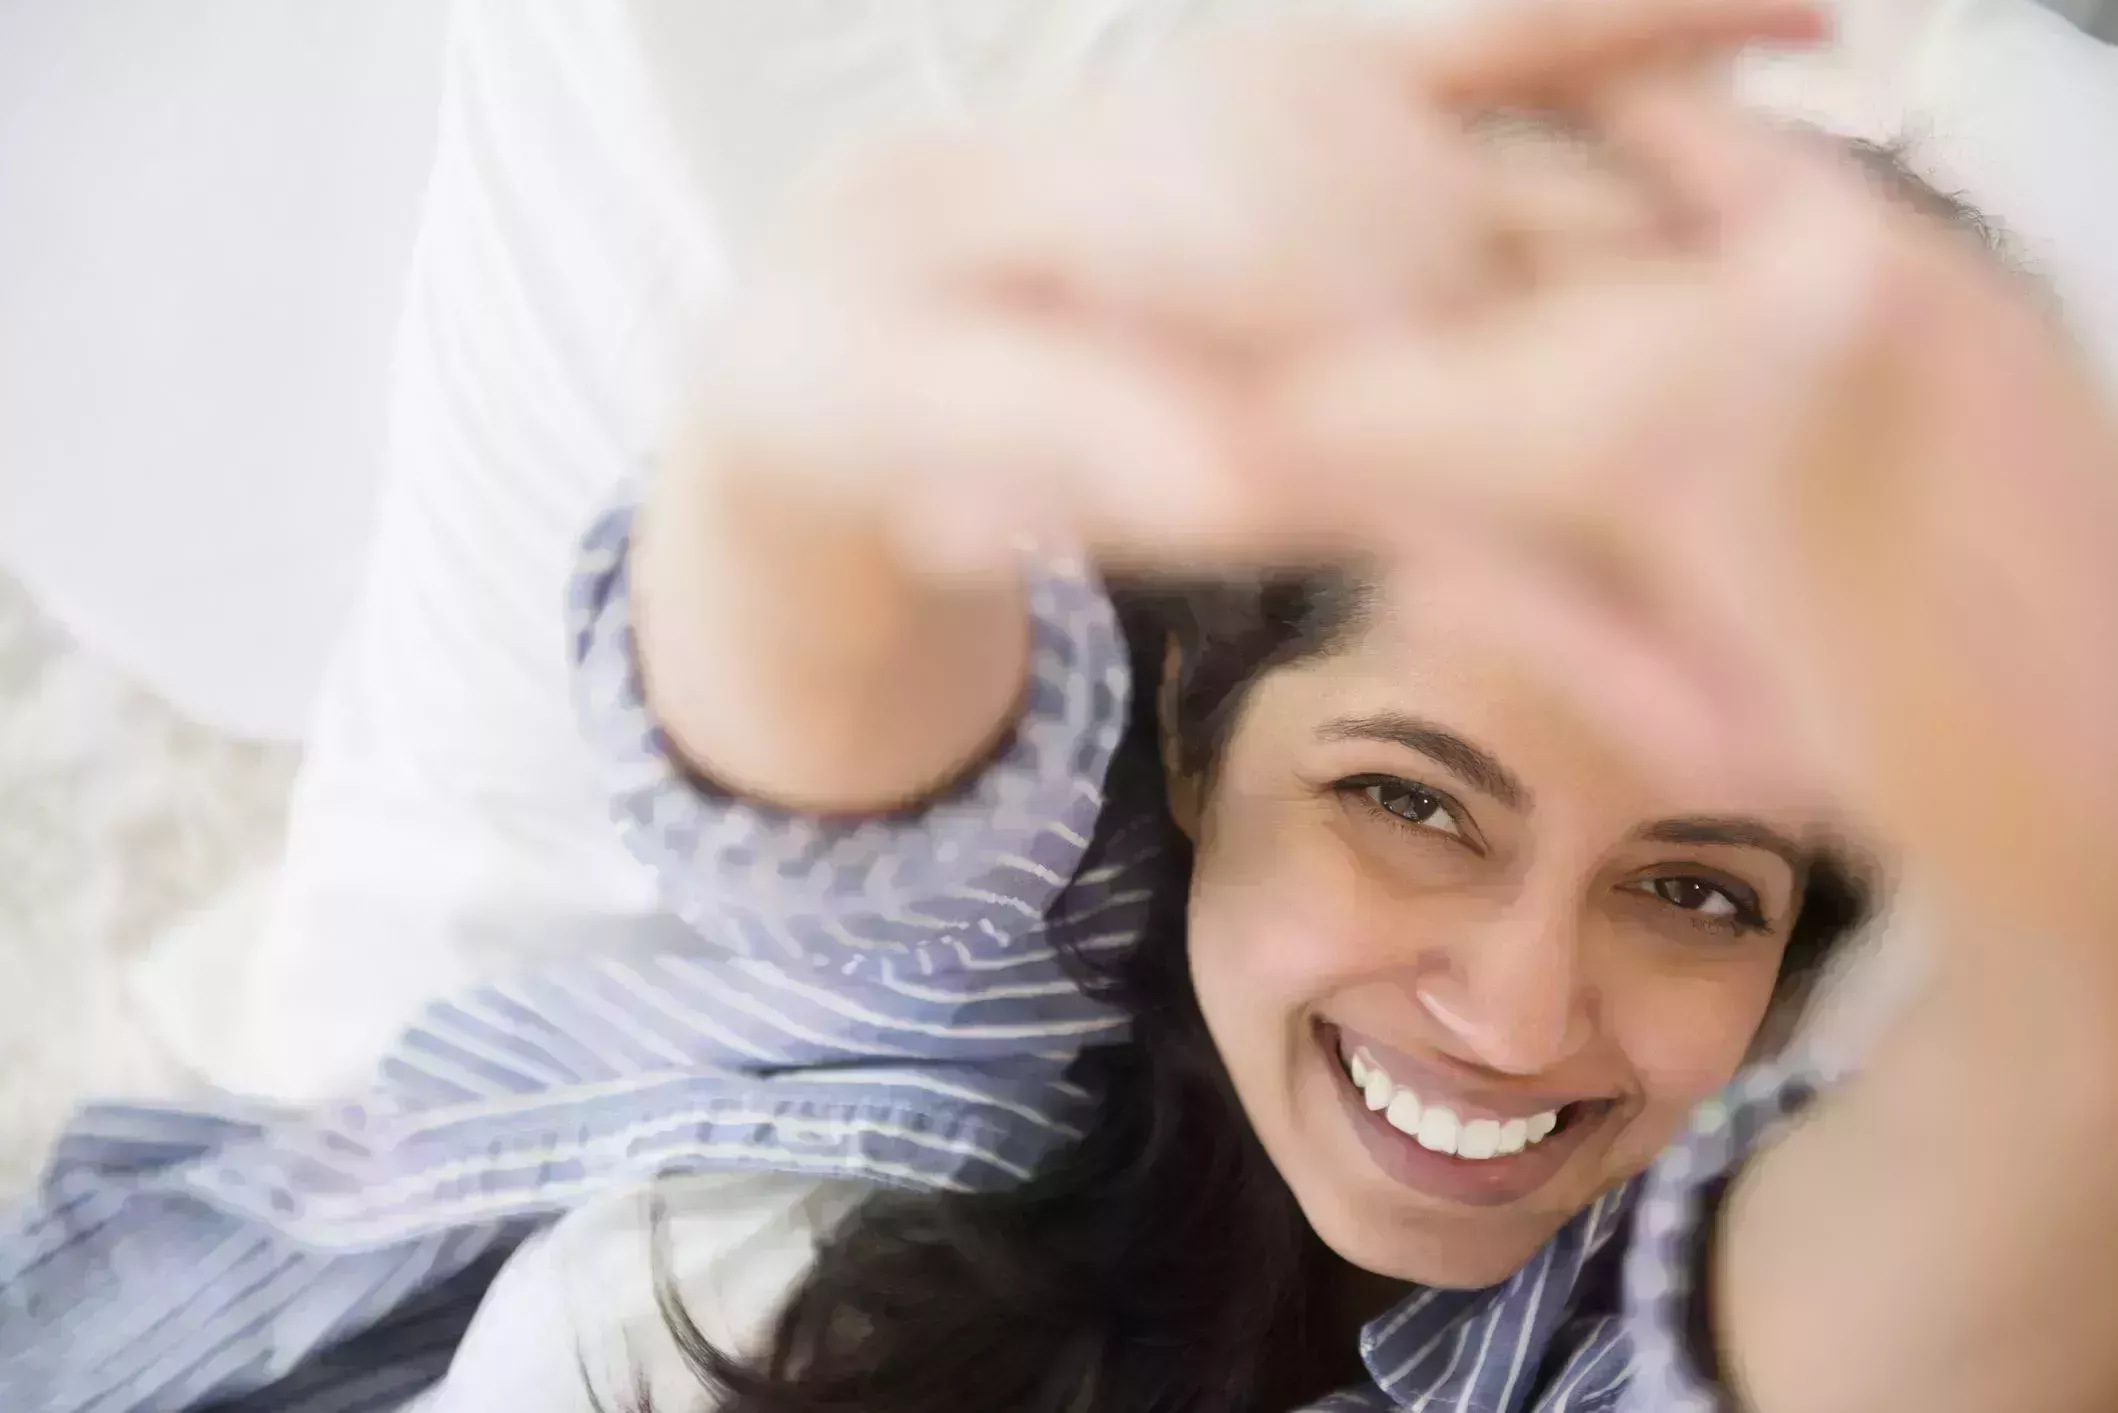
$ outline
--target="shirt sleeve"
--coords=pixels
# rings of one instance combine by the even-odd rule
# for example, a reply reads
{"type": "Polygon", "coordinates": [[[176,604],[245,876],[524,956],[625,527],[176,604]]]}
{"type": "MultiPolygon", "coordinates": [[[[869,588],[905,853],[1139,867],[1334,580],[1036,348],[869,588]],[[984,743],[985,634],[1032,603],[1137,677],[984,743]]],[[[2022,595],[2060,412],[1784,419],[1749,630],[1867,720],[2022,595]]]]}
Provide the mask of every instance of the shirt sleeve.
{"type": "Polygon", "coordinates": [[[1131,685],[1127,655],[1110,601],[1090,575],[1055,570],[1033,574],[1027,598],[1033,621],[1031,680],[1012,734],[982,768],[941,797],[902,813],[849,820],[811,817],[740,800],[685,772],[644,700],[632,619],[628,561],[635,507],[626,503],[607,513],[589,533],[571,593],[570,622],[577,704],[585,733],[608,773],[617,824],[631,850],[651,868],[670,907],[705,938],[744,956],[858,972],[892,955],[941,952],[950,961],[998,956],[1039,924],[1074,877],[1098,828],[1107,771],[1127,720],[1131,685]]]}
{"type": "Polygon", "coordinates": [[[1826,1086],[1825,1070],[1811,1060],[1788,1060],[1750,1069],[1720,1097],[1698,1107],[1684,1136],[1656,1162],[1648,1174],[1624,1271],[1624,1293],[1635,1361],[1623,1408],[1628,1413],[1734,1413],[1722,1379],[1706,1300],[1714,1234],[1730,1182],[1750,1156],[1774,1140],[1787,1120],[1803,1111],[1826,1086]]]}

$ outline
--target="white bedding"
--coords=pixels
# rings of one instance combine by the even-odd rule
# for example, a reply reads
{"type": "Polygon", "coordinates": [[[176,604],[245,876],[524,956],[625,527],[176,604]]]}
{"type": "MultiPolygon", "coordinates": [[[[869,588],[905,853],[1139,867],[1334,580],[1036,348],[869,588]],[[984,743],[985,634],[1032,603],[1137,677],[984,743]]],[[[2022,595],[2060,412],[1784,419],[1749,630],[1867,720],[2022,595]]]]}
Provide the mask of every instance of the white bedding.
{"type": "Polygon", "coordinates": [[[222,729],[288,740],[301,735],[358,577],[383,459],[382,416],[403,277],[430,158],[447,0],[184,0],[100,0],[98,4],[0,3],[0,493],[0,567],[20,578],[88,646],[193,718],[222,729]]]}

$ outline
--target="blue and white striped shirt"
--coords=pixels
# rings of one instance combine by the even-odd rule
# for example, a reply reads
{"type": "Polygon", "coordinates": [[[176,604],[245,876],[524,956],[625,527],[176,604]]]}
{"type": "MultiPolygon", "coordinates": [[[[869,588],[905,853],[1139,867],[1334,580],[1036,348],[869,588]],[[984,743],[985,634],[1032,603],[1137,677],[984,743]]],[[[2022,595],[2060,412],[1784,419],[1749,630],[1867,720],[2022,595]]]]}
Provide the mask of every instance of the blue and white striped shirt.
{"type": "MultiPolygon", "coordinates": [[[[1077,1131],[1087,1097],[1065,1074],[1082,1047],[1123,1040],[1125,1020],[1069,981],[1056,944],[1090,954],[1132,945],[1150,900],[1152,822],[1105,807],[1104,781],[1127,721],[1128,666],[1109,602],[1089,581],[1055,575],[1032,585],[1033,680],[1018,727],[991,765],[943,799],[895,818],[825,822],[722,797],[682,773],[644,704],[632,639],[626,563],[631,511],[616,510],[590,533],[571,603],[583,727],[611,766],[616,822],[699,940],[691,949],[609,955],[549,966],[433,1005],[386,1055],[368,1094],[301,1113],[230,1102],[205,1112],[101,1106],[84,1112],[61,1144],[39,1193],[0,1228],[0,1407],[56,1413],[167,1413],[198,1408],[342,1413],[398,1408],[440,1377],[493,1273],[528,1233],[589,1198],[683,1170],[768,1170],[938,1191],[1017,1183],[1077,1131]]],[[[1738,1159],[1789,1089],[1771,1078],[1733,1111],[1715,1106],[1657,1177],[1625,1277],[1640,1298],[1628,1316],[1618,1287],[1637,1183],[1605,1194],[1505,1284],[1478,1292],[1422,1290],[1362,1332],[1360,1352],[1372,1380],[1320,1408],[1562,1413],[1687,1405],[1712,1397],[1683,1358],[1684,1236],[1710,1217],[1697,1197],[1706,1179],[1738,1159]]]]}

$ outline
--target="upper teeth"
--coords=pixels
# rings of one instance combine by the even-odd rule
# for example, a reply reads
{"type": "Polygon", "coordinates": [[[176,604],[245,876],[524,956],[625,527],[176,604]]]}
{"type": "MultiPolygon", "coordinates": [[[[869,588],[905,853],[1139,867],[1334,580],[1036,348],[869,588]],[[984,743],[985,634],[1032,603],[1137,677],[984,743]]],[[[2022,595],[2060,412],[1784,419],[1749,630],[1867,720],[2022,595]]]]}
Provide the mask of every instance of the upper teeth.
{"type": "Polygon", "coordinates": [[[1345,1062],[1354,1085],[1362,1091],[1368,1109],[1382,1112],[1389,1123],[1433,1151],[1476,1161],[1515,1154],[1549,1136],[1558,1124],[1556,1109],[1504,1121],[1487,1118],[1466,1121],[1444,1104],[1422,1100],[1409,1088],[1395,1083],[1365,1048],[1359,1048],[1345,1062]]]}

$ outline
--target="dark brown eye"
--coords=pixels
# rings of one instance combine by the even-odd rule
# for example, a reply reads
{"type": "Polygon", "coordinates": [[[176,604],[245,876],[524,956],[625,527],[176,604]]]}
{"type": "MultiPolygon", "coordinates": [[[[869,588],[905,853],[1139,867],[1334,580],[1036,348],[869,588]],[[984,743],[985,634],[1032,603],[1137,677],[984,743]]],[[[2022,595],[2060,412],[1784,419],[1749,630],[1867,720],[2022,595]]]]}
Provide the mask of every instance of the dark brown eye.
{"type": "Polygon", "coordinates": [[[1652,880],[1648,886],[1655,895],[1681,909],[1719,916],[1733,916],[1740,910],[1727,892],[1700,879],[1688,877],[1671,877],[1652,880]]]}
{"type": "Polygon", "coordinates": [[[1378,808],[1408,823],[1459,838],[1467,838],[1466,832],[1445,798],[1437,792],[1410,782],[1390,781],[1367,784],[1362,791],[1378,808]]]}
{"type": "Polygon", "coordinates": [[[1766,926],[1759,904],[1754,896],[1741,886],[1703,877],[1687,875],[1668,875],[1645,879],[1633,887],[1697,918],[1741,930],[1756,930],[1766,926]]]}

